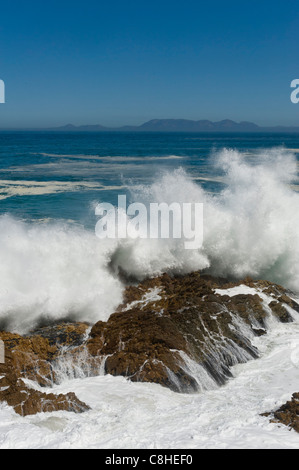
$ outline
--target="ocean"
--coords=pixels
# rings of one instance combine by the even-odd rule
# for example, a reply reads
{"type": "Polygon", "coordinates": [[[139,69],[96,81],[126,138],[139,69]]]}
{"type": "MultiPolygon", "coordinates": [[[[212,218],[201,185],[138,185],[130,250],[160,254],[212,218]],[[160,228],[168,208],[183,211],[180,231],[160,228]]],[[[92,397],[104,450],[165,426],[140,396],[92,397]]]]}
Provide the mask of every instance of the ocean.
{"type": "MultiPolygon", "coordinates": [[[[24,132],[0,132],[0,328],[23,334],[41,325],[66,319],[91,322],[106,321],[121,302],[125,277],[137,281],[166,272],[170,274],[186,273],[198,270],[214,275],[238,279],[249,276],[279,283],[299,297],[299,195],[298,172],[299,134],[229,133],[138,133],[104,132],[100,133],[24,132]],[[197,250],[184,250],[180,240],[118,239],[100,240],[95,233],[97,204],[105,202],[117,206],[118,195],[125,195],[128,202],[203,203],[204,213],[203,225],[204,237],[203,246],[197,250]]],[[[0,404],[0,448],[298,448],[299,438],[295,432],[269,422],[261,413],[279,406],[299,390],[299,320],[289,324],[274,324],[269,334],[255,339],[262,354],[258,359],[233,367],[233,378],[224,386],[196,394],[178,394],[155,384],[132,383],[124,378],[107,376],[72,378],[68,377],[50,390],[57,392],[74,391],[79,398],[91,406],[91,411],[78,415],[65,412],[43,413],[23,418],[17,415],[5,404],[0,404]]]]}

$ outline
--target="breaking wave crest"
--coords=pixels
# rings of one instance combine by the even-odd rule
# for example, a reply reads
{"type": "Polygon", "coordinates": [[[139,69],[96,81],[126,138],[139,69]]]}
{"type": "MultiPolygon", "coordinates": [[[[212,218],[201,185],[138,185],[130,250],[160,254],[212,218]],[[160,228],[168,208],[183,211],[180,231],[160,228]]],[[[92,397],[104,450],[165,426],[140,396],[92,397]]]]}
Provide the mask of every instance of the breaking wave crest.
{"type": "Polygon", "coordinates": [[[53,224],[28,224],[7,215],[0,216],[0,326],[14,331],[25,332],[42,322],[69,318],[93,322],[106,319],[122,301],[123,285],[119,275],[120,271],[128,276],[139,279],[167,272],[172,274],[203,270],[214,275],[239,278],[249,275],[255,278],[262,278],[279,283],[299,293],[299,223],[298,219],[299,195],[290,187],[297,180],[297,165],[294,155],[281,149],[274,149],[248,161],[242,153],[232,150],[225,150],[214,156],[215,164],[223,174],[225,189],[217,194],[209,194],[182,169],[163,174],[150,186],[145,186],[132,190],[132,199],[147,205],[152,202],[204,203],[204,242],[202,248],[195,250],[185,250],[181,239],[140,239],[100,240],[92,232],[76,227],[59,223],[53,224]]]}

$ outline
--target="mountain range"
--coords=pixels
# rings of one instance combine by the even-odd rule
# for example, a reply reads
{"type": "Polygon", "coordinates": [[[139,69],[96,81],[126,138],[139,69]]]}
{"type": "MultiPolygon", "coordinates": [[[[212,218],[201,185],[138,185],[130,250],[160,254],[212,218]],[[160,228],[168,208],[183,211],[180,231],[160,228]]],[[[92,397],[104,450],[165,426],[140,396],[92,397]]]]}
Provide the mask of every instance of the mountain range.
{"type": "MultiPolygon", "coordinates": [[[[209,120],[166,119],[152,119],[140,125],[135,126],[129,125],[118,127],[109,127],[98,124],[92,125],[81,125],[77,126],[72,124],[68,124],[60,127],[23,129],[22,130],[39,131],[72,132],[193,132],[197,133],[204,132],[294,132],[299,133],[299,126],[283,126],[263,127],[251,122],[246,121],[236,122],[229,119],[213,122],[209,120]]],[[[8,129],[11,130],[21,130],[21,129],[8,129]]]]}
{"type": "Polygon", "coordinates": [[[227,119],[215,122],[207,120],[168,119],[154,119],[137,126],[124,126],[112,128],[99,125],[83,125],[77,126],[70,124],[64,126],[47,129],[44,130],[71,132],[76,132],[80,131],[97,132],[113,131],[126,132],[299,132],[299,127],[276,126],[272,127],[262,127],[254,123],[246,121],[237,122],[227,119]]]}

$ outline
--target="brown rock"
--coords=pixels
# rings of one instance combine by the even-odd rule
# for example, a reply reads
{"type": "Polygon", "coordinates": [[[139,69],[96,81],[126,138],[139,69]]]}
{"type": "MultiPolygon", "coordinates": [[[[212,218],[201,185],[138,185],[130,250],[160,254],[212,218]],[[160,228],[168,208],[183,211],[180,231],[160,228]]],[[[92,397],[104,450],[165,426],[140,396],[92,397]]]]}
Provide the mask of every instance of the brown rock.
{"type": "MultiPolygon", "coordinates": [[[[17,413],[23,416],[44,411],[55,411],[60,410],[80,412],[90,409],[86,404],[82,402],[72,393],[56,395],[52,393],[44,393],[29,387],[25,384],[22,378],[26,378],[35,381],[40,385],[50,385],[55,379],[52,368],[51,363],[59,354],[59,343],[55,344],[50,342],[48,337],[44,337],[40,334],[35,334],[31,337],[23,337],[19,335],[6,332],[0,332],[0,339],[4,342],[5,350],[5,363],[0,365],[0,401],[5,401],[8,405],[12,406],[17,413]]],[[[74,331],[76,325],[70,325],[66,331],[74,331]]],[[[78,331],[83,332],[81,324],[78,331]]],[[[78,339],[79,332],[77,332],[76,342],[78,339]]]]}
{"type": "Polygon", "coordinates": [[[24,379],[30,379],[42,386],[51,384],[58,380],[58,363],[63,360],[73,368],[78,367],[85,375],[97,375],[102,364],[107,374],[124,376],[133,381],[153,382],[170,388],[178,392],[192,392],[205,387],[205,379],[222,385],[232,375],[231,366],[258,357],[259,352],[250,340],[255,336],[266,334],[269,310],[265,308],[258,291],[266,293],[273,299],[269,305],[272,312],[280,321],[291,321],[290,308],[299,311],[299,306],[281,286],[265,281],[256,281],[250,278],[238,282],[204,276],[197,272],[186,275],[171,277],[167,274],[127,287],[122,305],[110,317],[107,322],[100,321],[93,325],[88,336],[88,323],[65,322],[41,328],[25,336],[0,331],[0,338],[5,342],[6,360],[5,365],[0,365],[0,399],[5,401],[21,414],[29,414],[43,410],[64,409],[71,411],[81,411],[89,408],[72,394],[55,396],[28,387],[24,379]],[[257,289],[254,295],[221,295],[215,290],[234,287],[241,284],[257,289]]]}
{"type": "Polygon", "coordinates": [[[299,432],[299,393],[294,393],[290,401],[288,401],[277,410],[271,413],[267,412],[262,414],[262,416],[271,417],[270,421],[274,423],[280,423],[293,429],[297,432],[299,432]]]}
{"type": "Polygon", "coordinates": [[[269,305],[273,313],[281,322],[286,323],[291,322],[293,321],[291,316],[283,304],[279,301],[272,301],[269,305]]]}
{"type": "Polygon", "coordinates": [[[222,384],[231,376],[230,367],[234,364],[258,357],[258,351],[251,343],[250,334],[244,335],[244,328],[240,329],[240,322],[254,335],[266,334],[266,318],[268,314],[259,295],[236,295],[232,297],[215,293],[215,289],[224,289],[242,284],[261,290],[266,290],[273,298],[270,308],[280,321],[290,321],[291,317],[283,304],[296,306],[281,286],[264,281],[257,281],[247,278],[243,281],[233,282],[201,275],[196,272],[188,275],[173,277],[166,275],[144,281],[137,286],[129,286],[126,290],[123,303],[116,313],[112,314],[107,322],[99,322],[93,325],[87,345],[90,355],[105,358],[105,370],[107,374],[127,376],[134,381],[151,381],[167,386],[177,391],[189,391],[197,388],[198,383],[188,364],[182,359],[182,353],[186,354],[195,364],[202,366],[215,382],[222,384]]]}
{"type": "Polygon", "coordinates": [[[88,411],[89,407],[77,398],[74,393],[62,394],[56,395],[52,393],[44,393],[30,388],[20,379],[16,375],[7,373],[4,378],[0,379],[0,401],[5,401],[10,406],[14,408],[15,412],[23,416],[34,414],[41,412],[59,411],[60,410],[78,412],[88,411]]]}

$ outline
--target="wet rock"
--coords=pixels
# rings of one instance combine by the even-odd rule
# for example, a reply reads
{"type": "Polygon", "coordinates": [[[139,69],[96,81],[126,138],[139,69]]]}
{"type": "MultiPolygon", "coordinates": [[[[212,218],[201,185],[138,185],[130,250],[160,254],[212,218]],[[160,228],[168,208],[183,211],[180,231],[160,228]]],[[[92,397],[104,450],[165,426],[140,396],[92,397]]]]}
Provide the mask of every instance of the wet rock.
{"type": "Polygon", "coordinates": [[[274,314],[274,315],[278,317],[281,322],[286,323],[291,322],[293,321],[291,316],[289,312],[288,312],[286,308],[281,302],[282,301],[272,301],[269,305],[269,306],[274,314]]]}
{"type": "Polygon", "coordinates": [[[0,339],[4,342],[6,354],[10,353],[9,358],[9,362],[10,366],[15,372],[18,377],[25,377],[29,379],[34,380],[40,385],[48,385],[52,379],[51,369],[49,359],[55,356],[58,352],[56,347],[50,345],[48,341],[41,337],[37,336],[31,339],[23,337],[17,334],[6,332],[0,332],[0,339]]]}
{"type": "Polygon", "coordinates": [[[26,382],[25,378],[35,382],[40,386],[51,385],[55,379],[52,367],[52,363],[60,354],[60,349],[61,345],[70,347],[77,344],[79,335],[82,334],[84,329],[81,324],[73,324],[71,325],[58,326],[59,331],[63,330],[69,332],[74,332],[78,325],[78,330],[73,338],[73,344],[68,335],[66,338],[66,344],[62,343],[61,336],[56,342],[49,339],[47,329],[44,336],[41,332],[25,337],[17,334],[6,332],[0,332],[0,339],[4,342],[5,352],[5,360],[4,364],[0,364],[0,401],[5,401],[8,405],[12,406],[17,413],[23,416],[44,411],[56,411],[60,410],[80,412],[90,409],[86,404],[82,402],[72,393],[56,395],[52,393],[45,393],[30,387],[26,382]]]}
{"type": "Polygon", "coordinates": [[[293,429],[297,432],[299,432],[299,393],[294,393],[292,396],[290,401],[288,401],[277,410],[273,412],[262,413],[262,416],[271,417],[270,421],[274,423],[280,423],[287,426],[291,429],[293,429]]]}
{"type": "Polygon", "coordinates": [[[98,322],[92,327],[87,345],[89,353],[93,356],[101,356],[105,362],[105,373],[113,375],[123,375],[134,381],[146,381],[158,383],[177,391],[189,392],[205,387],[205,375],[199,371],[204,371],[216,384],[223,384],[232,376],[230,368],[234,365],[258,357],[258,351],[251,341],[254,337],[266,334],[269,311],[281,322],[293,320],[285,306],[299,307],[288,295],[284,287],[265,281],[255,281],[250,278],[236,282],[229,282],[224,279],[218,279],[195,272],[184,276],[171,277],[166,274],[157,278],[145,280],[137,286],[129,286],[126,290],[123,303],[107,322],[98,322]],[[227,289],[242,285],[255,289],[252,294],[225,295],[227,289]],[[259,293],[264,292],[269,298],[269,306],[265,308],[264,300],[259,293]]]}
{"type": "Polygon", "coordinates": [[[201,275],[198,271],[190,274],[171,277],[167,274],[146,280],[137,285],[131,285],[126,288],[122,303],[106,322],[100,321],[93,325],[77,322],[64,322],[42,327],[24,336],[4,331],[0,332],[0,338],[5,344],[6,362],[0,366],[0,399],[13,406],[16,412],[23,415],[44,411],[64,409],[79,412],[86,410],[88,406],[78,400],[74,394],[58,395],[42,393],[41,387],[59,383],[61,371],[70,377],[83,376],[96,375],[103,372],[116,376],[121,375],[133,381],[152,382],[169,388],[177,392],[193,392],[224,384],[232,375],[232,366],[257,358],[259,353],[254,343],[254,337],[266,334],[269,316],[273,316],[277,321],[286,322],[292,321],[292,310],[299,311],[299,307],[292,295],[281,286],[265,281],[256,281],[250,278],[240,281],[233,281],[201,275]],[[246,287],[242,294],[242,284],[246,287]],[[235,291],[228,290],[237,287],[235,291]]]}
{"type": "Polygon", "coordinates": [[[71,393],[56,395],[52,393],[44,393],[26,386],[23,380],[9,374],[4,379],[0,379],[0,400],[5,401],[8,405],[13,407],[16,413],[22,416],[30,415],[42,412],[65,411],[80,413],[89,409],[87,405],[79,400],[74,393],[70,392],[71,393]]]}
{"type": "Polygon", "coordinates": [[[81,345],[84,341],[90,326],[88,323],[82,322],[63,322],[38,329],[25,336],[34,341],[34,338],[43,338],[44,340],[48,340],[48,344],[57,348],[61,345],[65,347],[70,346],[72,347],[81,345]]]}

